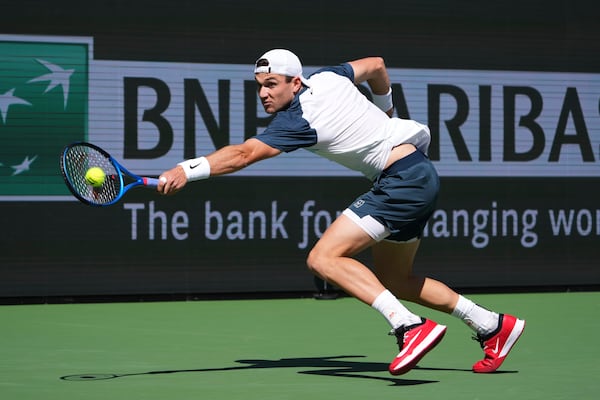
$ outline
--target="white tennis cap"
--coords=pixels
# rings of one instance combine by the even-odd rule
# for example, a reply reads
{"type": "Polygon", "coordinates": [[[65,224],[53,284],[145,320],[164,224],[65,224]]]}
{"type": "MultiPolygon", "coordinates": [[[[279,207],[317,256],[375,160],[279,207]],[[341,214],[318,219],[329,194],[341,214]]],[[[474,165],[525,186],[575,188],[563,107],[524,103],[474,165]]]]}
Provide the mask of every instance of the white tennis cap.
{"type": "Polygon", "coordinates": [[[293,77],[299,77],[305,86],[309,86],[308,81],[303,76],[302,65],[298,57],[291,51],[284,49],[274,49],[265,53],[256,61],[254,73],[270,73],[293,77]]]}

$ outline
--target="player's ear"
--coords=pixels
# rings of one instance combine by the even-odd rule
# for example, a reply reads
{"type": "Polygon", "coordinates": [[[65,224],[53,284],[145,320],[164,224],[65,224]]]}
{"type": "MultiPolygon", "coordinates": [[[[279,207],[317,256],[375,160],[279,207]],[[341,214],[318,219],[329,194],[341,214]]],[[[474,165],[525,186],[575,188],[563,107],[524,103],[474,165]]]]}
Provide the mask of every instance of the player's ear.
{"type": "Polygon", "coordinates": [[[301,77],[295,77],[293,78],[292,79],[293,89],[293,93],[295,94],[299,92],[301,90],[302,86],[302,82],[300,78],[301,77]]]}

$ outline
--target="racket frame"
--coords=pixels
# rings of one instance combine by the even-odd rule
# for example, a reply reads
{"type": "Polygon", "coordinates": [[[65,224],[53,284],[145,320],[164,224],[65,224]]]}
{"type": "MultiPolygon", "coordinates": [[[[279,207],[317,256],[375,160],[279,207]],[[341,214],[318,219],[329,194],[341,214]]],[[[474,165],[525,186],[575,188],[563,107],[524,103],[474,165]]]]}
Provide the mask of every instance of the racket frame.
{"type": "Polygon", "coordinates": [[[143,186],[151,188],[157,187],[159,182],[158,178],[147,177],[143,177],[133,173],[126,168],[106,151],[100,147],[91,143],[83,141],[78,141],[65,146],[61,154],[60,161],[60,165],[61,173],[69,190],[78,200],[87,205],[98,207],[110,206],[117,202],[131,189],[138,186],[143,186]],[[67,171],[65,158],[69,150],[76,146],[82,146],[91,148],[104,156],[113,166],[120,182],[120,190],[113,200],[103,203],[96,203],[87,199],[78,192],[74,187],[72,180],[67,171]],[[125,175],[133,181],[125,185],[125,175]]]}

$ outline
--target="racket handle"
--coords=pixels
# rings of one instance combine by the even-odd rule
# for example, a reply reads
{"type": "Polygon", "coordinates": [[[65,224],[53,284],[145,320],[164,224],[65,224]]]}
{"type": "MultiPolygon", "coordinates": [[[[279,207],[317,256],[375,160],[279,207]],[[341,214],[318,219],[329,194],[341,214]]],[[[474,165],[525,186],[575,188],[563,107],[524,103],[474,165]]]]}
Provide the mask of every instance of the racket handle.
{"type": "Polygon", "coordinates": [[[159,182],[159,179],[154,178],[144,177],[143,180],[144,185],[146,186],[153,187],[157,187],[159,182]]]}

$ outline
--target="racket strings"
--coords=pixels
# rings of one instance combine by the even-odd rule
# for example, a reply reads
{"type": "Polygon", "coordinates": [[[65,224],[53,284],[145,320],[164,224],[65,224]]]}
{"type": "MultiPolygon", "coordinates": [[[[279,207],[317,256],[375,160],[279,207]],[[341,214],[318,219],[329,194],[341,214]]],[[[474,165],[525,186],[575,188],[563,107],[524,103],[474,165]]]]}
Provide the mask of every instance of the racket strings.
{"type": "Polygon", "coordinates": [[[69,148],[64,155],[63,159],[65,172],[68,178],[68,182],[73,192],[90,203],[99,205],[109,203],[115,200],[119,195],[122,189],[122,181],[118,172],[110,159],[104,154],[91,147],[83,145],[76,145],[69,148]],[[106,175],[104,183],[99,187],[95,187],[89,184],[85,178],[87,170],[93,167],[98,167],[102,169],[106,175]]]}

